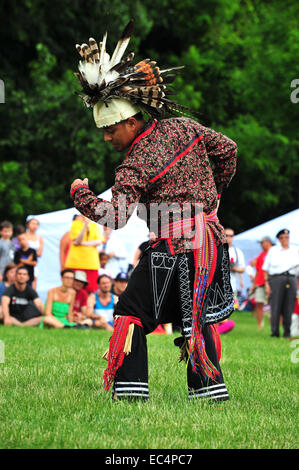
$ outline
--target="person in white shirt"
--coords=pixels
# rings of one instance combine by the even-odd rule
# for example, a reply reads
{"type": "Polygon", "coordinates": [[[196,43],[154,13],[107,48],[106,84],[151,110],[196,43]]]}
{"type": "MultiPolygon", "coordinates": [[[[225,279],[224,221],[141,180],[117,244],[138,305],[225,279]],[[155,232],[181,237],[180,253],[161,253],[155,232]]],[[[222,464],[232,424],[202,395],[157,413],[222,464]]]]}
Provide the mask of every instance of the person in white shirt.
{"type": "Polygon", "coordinates": [[[290,332],[291,318],[296,299],[296,275],[298,271],[299,261],[299,249],[289,245],[289,229],[284,229],[278,232],[276,236],[280,242],[278,246],[273,246],[269,251],[265,259],[263,266],[265,282],[266,292],[270,298],[271,320],[271,337],[279,337],[279,330],[280,316],[283,317],[284,338],[290,338],[290,332]]]}
{"type": "Polygon", "coordinates": [[[233,245],[234,234],[234,230],[230,228],[225,228],[225,233],[228,245],[229,245],[230,269],[230,276],[232,289],[234,294],[237,295],[239,289],[243,290],[244,284],[242,274],[245,270],[246,265],[245,264],[245,258],[243,252],[238,248],[233,245]]]}
{"type": "Polygon", "coordinates": [[[118,235],[114,231],[107,227],[104,227],[104,236],[106,240],[103,246],[103,251],[109,255],[109,259],[105,267],[107,272],[111,273],[113,280],[120,271],[126,271],[128,267],[127,256],[126,250],[124,244],[118,235]]]}

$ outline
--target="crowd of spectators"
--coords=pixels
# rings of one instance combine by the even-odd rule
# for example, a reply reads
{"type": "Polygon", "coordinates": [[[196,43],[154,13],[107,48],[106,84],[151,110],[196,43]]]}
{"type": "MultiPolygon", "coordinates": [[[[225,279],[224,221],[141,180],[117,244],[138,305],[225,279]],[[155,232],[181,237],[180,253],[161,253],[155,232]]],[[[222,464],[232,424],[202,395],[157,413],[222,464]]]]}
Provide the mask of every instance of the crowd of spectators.
{"type": "MultiPolygon", "coordinates": [[[[14,226],[7,220],[0,225],[0,321],[5,325],[50,327],[51,328],[100,328],[112,332],[114,324],[113,312],[119,296],[126,288],[130,274],[136,266],[143,251],[150,241],[146,240],[137,248],[132,265],[126,270],[121,270],[121,260],[126,259],[125,245],[115,240],[113,233],[110,229],[101,230],[97,224],[80,215],[75,215],[69,231],[61,237],[59,258],[61,271],[61,284],[48,290],[46,302],[43,304],[36,291],[38,276],[37,260],[43,255],[44,240],[38,233],[39,223],[37,219],[32,218],[26,222],[26,226],[14,226]]],[[[298,249],[289,245],[289,232],[286,228],[278,232],[276,245],[267,235],[260,240],[261,253],[246,267],[244,253],[234,244],[234,230],[226,227],[225,232],[229,248],[231,283],[235,298],[235,308],[240,308],[239,300],[244,284],[243,274],[247,271],[251,279],[251,285],[248,291],[248,301],[256,316],[258,329],[263,329],[265,312],[270,311],[270,320],[271,336],[279,336],[280,325],[282,325],[285,337],[299,336],[299,313],[298,292],[299,256],[298,249]]],[[[235,327],[234,321],[229,319],[218,325],[220,334],[230,331],[235,327]]],[[[156,332],[171,333],[171,325],[159,326],[156,332]]]]}
{"type": "Polygon", "coordinates": [[[14,227],[8,220],[1,223],[0,230],[0,321],[5,325],[28,326],[34,325],[43,328],[99,328],[112,331],[114,323],[113,314],[114,306],[118,300],[118,296],[126,289],[129,274],[125,271],[120,271],[121,267],[119,261],[126,258],[125,246],[116,242],[110,229],[106,229],[102,232],[99,226],[80,215],[75,215],[71,224],[70,230],[61,237],[59,254],[61,283],[55,287],[48,290],[46,300],[43,304],[36,291],[38,276],[37,262],[43,253],[44,240],[38,233],[39,221],[33,218],[27,221],[25,226],[14,227]]]}

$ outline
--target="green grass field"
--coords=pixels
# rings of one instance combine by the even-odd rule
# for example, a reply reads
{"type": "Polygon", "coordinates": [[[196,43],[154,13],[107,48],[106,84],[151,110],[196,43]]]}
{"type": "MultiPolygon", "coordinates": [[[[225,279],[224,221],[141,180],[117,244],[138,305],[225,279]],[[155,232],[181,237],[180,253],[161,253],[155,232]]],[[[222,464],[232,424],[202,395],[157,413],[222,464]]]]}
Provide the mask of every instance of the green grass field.
{"type": "Polygon", "coordinates": [[[85,449],[89,448],[110,449],[298,449],[298,382],[299,364],[291,358],[294,351],[289,340],[270,338],[268,321],[262,331],[257,330],[255,320],[250,313],[234,313],[232,318],[236,323],[235,329],[226,335],[222,335],[222,369],[231,400],[217,404],[210,404],[206,401],[188,401],[187,394],[185,363],[178,363],[179,350],[173,346],[174,335],[166,336],[148,335],[150,399],[144,403],[111,402],[111,394],[102,390],[102,374],[106,363],[100,356],[106,350],[110,334],[99,330],[42,330],[35,328],[0,327],[0,339],[5,351],[4,362],[0,364],[0,449],[85,449]]]}

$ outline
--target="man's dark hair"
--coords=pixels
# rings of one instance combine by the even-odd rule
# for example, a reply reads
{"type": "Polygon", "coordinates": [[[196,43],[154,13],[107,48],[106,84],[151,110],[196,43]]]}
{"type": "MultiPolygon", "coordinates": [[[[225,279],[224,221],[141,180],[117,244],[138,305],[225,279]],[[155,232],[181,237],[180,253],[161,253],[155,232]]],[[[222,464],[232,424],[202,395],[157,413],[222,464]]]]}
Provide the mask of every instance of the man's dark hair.
{"type": "Polygon", "coordinates": [[[27,273],[29,277],[29,274],[28,269],[24,266],[18,266],[16,270],[16,274],[17,273],[21,270],[25,270],[27,273]]]}
{"type": "Polygon", "coordinates": [[[134,115],[133,117],[138,121],[143,121],[144,119],[144,117],[141,111],[140,112],[134,115]]]}
{"type": "Polygon", "coordinates": [[[110,280],[112,281],[112,278],[107,274],[103,274],[99,276],[97,280],[98,285],[99,284],[101,279],[105,277],[106,277],[110,280]]]}
{"type": "Polygon", "coordinates": [[[10,222],[6,220],[2,222],[1,222],[0,226],[0,230],[4,229],[5,228],[13,228],[13,224],[10,222]]]}
{"type": "Polygon", "coordinates": [[[26,231],[25,227],[22,225],[19,225],[15,226],[14,230],[14,234],[16,237],[20,234],[25,233],[26,231]]]}
{"type": "Polygon", "coordinates": [[[74,274],[74,270],[70,269],[72,268],[67,268],[63,270],[62,270],[60,274],[62,278],[62,276],[66,273],[69,272],[74,274]]]}

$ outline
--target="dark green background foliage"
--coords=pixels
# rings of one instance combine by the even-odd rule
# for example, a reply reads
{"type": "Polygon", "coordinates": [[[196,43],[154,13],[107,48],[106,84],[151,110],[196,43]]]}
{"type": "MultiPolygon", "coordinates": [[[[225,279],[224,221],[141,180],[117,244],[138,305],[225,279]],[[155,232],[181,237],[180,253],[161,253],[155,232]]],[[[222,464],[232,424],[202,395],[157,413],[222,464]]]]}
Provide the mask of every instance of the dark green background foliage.
{"type": "Polygon", "coordinates": [[[88,177],[92,188],[97,194],[113,184],[114,169],[124,157],[103,143],[102,133],[94,126],[91,111],[85,109],[79,97],[74,94],[80,88],[73,73],[77,68],[79,57],[74,47],[76,43],[86,42],[91,35],[100,42],[105,26],[109,25],[108,46],[110,52],[114,47],[120,32],[131,17],[135,19],[135,32],[128,50],[135,50],[137,60],[148,57],[156,60],[159,66],[185,65],[175,83],[178,102],[199,111],[202,123],[226,134],[238,143],[239,151],[238,171],[228,191],[224,193],[220,213],[223,223],[241,231],[298,207],[299,198],[298,119],[299,104],[291,103],[291,81],[299,77],[299,5],[297,1],[225,0],[145,0],[141,1],[101,0],[23,0],[1,1],[1,77],[5,84],[6,103],[0,105],[1,151],[0,204],[0,220],[9,219],[15,223],[22,223],[28,213],[41,213],[71,206],[69,195],[69,185],[75,177],[88,177]]]}

